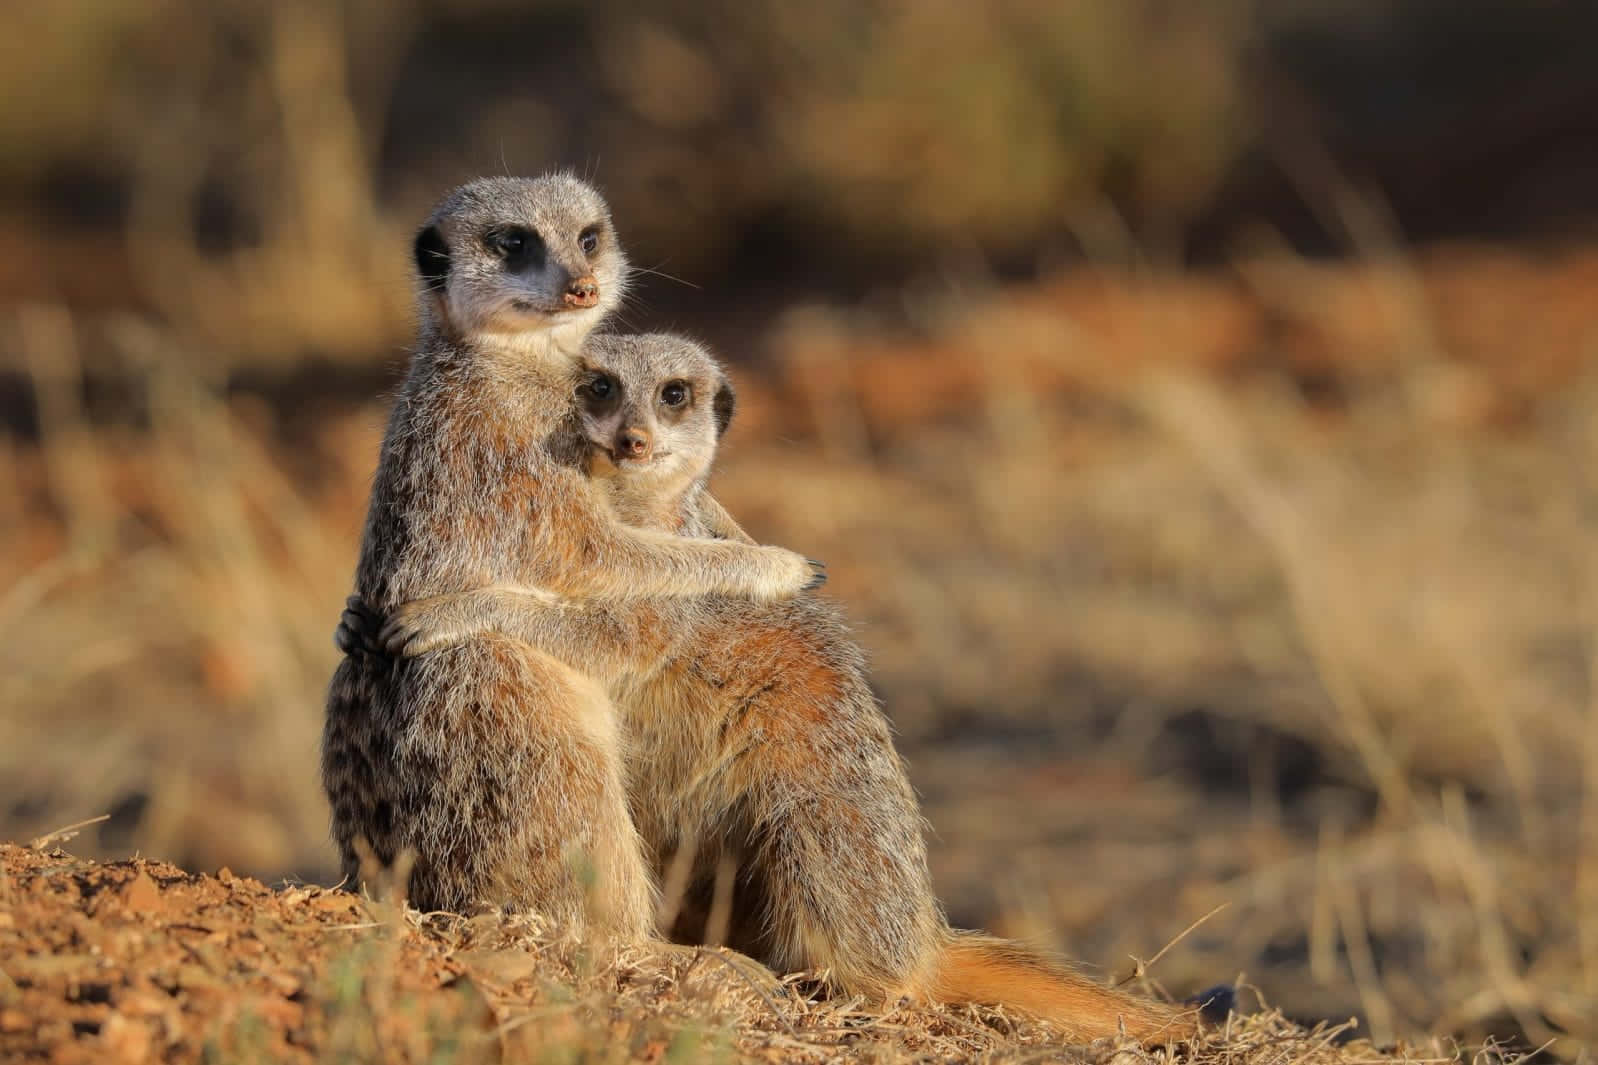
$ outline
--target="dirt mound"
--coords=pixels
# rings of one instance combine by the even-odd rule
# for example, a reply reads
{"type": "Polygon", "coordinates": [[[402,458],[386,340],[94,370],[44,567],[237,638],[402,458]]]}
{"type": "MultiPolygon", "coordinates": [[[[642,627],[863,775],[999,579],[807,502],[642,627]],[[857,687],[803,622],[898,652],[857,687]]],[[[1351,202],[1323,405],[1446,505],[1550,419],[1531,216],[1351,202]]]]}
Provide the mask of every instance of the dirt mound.
{"type": "Polygon", "coordinates": [[[49,1062],[330,1061],[746,1061],[1070,1060],[1083,1062],[1185,1059],[1243,1064],[1278,1055],[1327,1065],[1382,1056],[1367,1045],[1340,1042],[1335,1031],[1309,1033],[1268,1012],[1233,1022],[1205,1046],[1147,1053],[1123,1046],[1062,1047],[1046,1026],[982,1009],[864,1011],[858,1002],[817,999],[799,978],[774,981],[735,956],[693,948],[648,948],[601,960],[548,935],[535,918],[426,915],[316,886],[271,887],[224,870],[212,877],[143,858],[97,865],[54,849],[0,843],[0,1060],[49,1062]]]}
{"type": "MultiPolygon", "coordinates": [[[[374,923],[358,896],[309,886],[275,890],[222,869],[216,876],[191,874],[165,863],[140,859],[101,865],[52,850],[0,846],[0,940],[5,978],[0,980],[0,1057],[60,1061],[216,1060],[216,1052],[242,1053],[248,1045],[268,1060],[310,1060],[336,1037],[337,1011],[360,975],[341,971],[374,923]]],[[[428,1012],[469,1028],[468,998],[444,992],[461,974],[437,941],[421,935],[389,936],[395,992],[427,998],[428,1012]]],[[[400,1024],[379,1038],[408,1043],[400,1024]]],[[[393,1021],[423,1017],[396,1012],[393,1021]]]]}

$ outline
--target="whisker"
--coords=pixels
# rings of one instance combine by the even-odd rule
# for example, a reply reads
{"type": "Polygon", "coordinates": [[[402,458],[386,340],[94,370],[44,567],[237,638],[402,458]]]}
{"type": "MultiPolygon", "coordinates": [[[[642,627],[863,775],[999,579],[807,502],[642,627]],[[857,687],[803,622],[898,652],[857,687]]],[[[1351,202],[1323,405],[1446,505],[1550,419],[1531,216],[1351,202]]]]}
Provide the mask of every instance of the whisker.
{"type": "Polygon", "coordinates": [[[701,286],[682,278],[656,268],[634,265],[629,266],[629,273],[654,275],[686,286],[699,291],[701,286]]]}
{"type": "Polygon", "coordinates": [[[612,311],[610,317],[625,327],[628,332],[635,333],[642,331],[629,313],[626,313],[632,309],[620,307],[612,311]]]}
{"type": "Polygon", "coordinates": [[[642,306],[645,301],[643,296],[635,290],[624,286],[619,297],[619,302],[625,304],[635,306],[642,306]]]}

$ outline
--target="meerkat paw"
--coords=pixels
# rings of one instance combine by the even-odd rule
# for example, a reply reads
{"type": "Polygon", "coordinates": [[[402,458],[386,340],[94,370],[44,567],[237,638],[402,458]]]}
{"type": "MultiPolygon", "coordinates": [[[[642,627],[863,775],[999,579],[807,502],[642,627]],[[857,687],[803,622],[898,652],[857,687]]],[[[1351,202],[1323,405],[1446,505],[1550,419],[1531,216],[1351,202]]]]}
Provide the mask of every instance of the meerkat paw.
{"type": "Polygon", "coordinates": [[[360,597],[353,595],[347,598],[346,605],[334,634],[334,641],[339,650],[347,655],[358,654],[382,654],[382,649],[377,637],[382,626],[382,617],[370,608],[360,597]]]}
{"type": "Polygon", "coordinates": [[[403,603],[392,610],[378,636],[378,643],[386,654],[395,657],[416,657],[460,641],[476,632],[477,628],[448,610],[449,596],[403,603]]]}
{"type": "Polygon", "coordinates": [[[754,597],[761,600],[777,600],[790,598],[819,587],[826,582],[825,564],[818,561],[806,558],[784,548],[772,547],[769,551],[775,552],[780,564],[777,579],[773,585],[759,590],[754,597]]]}

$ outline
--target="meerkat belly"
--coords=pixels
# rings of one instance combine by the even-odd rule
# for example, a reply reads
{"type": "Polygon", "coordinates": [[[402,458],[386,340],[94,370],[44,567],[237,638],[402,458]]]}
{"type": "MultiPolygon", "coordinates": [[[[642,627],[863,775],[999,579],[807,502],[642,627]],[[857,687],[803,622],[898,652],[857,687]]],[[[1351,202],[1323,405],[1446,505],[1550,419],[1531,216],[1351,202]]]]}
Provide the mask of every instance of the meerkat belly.
{"type": "Polygon", "coordinates": [[[769,605],[718,599],[699,605],[692,625],[655,674],[616,694],[632,804],[646,840],[669,831],[673,821],[696,814],[719,818],[733,795],[746,793],[774,757],[803,757],[818,744],[880,731],[886,741],[886,725],[853,670],[858,658],[840,632],[831,606],[810,599],[769,605]],[[657,832],[646,826],[655,820],[662,824],[657,832]]]}

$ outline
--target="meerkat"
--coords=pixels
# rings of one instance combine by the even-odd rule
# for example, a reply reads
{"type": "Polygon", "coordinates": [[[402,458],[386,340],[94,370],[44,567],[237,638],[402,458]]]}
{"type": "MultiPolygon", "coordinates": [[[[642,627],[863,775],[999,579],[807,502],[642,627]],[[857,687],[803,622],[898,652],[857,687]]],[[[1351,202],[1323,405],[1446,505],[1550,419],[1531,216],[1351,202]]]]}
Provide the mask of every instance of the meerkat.
{"type": "MultiPolygon", "coordinates": [[[[883,713],[868,685],[863,658],[835,606],[811,596],[766,604],[726,599],[656,601],[638,609],[609,604],[561,605],[497,588],[400,605],[381,625],[372,611],[352,615],[343,641],[422,662],[465,632],[496,630],[525,640],[607,684],[620,716],[629,807],[656,876],[676,865],[689,873],[672,935],[695,942],[706,933],[720,870],[737,869],[721,939],[780,971],[822,970],[836,989],[886,999],[907,995],[936,1001],[1002,1003],[1041,1015],[1084,1041],[1125,1032],[1144,1041],[1181,1038],[1193,1028],[1175,1008],[1110,990],[1018,944],[950,929],[931,889],[921,814],[883,713]],[[638,669],[640,644],[658,658],[648,670],[638,669]]],[[[715,359],[696,344],[670,336],[590,337],[577,393],[591,474],[618,518],[685,535],[748,539],[705,488],[710,466],[734,408],[734,395],[715,359]]]]}
{"type": "Polygon", "coordinates": [[[731,422],[737,397],[724,371],[705,348],[680,338],[658,335],[597,338],[584,349],[577,401],[583,434],[588,446],[587,469],[614,516],[625,525],[663,530],[690,537],[708,537],[753,542],[708,492],[708,480],[722,434],[731,422]]]}
{"type": "MultiPolygon", "coordinates": [[[[431,215],[414,242],[420,306],[418,341],[382,444],[355,582],[358,597],[380,609],[468,588],[519,589],[536,598],[724,595],[766,601],[794,595],[819,581],[818,565],[782,548],[680,536],[618,524],[587,475],[575,397],[582,341],[621,298],[627,265],[604,201],[594,188],[570,176],[476,181],[452,192],[431,215]]],[[[363,846],[385,866],[405,853],[411,857],[410,898],[423,909],[468,910],[485,904],[538,908],[581,934],[635,941],[653,931],[653,887],[625,801],[614,710],[601,687],[568,666],[504,633],[481,631],[429,656],[390,662],[348,655],[333,676],[327,706],[321,768],[346,879],[358,880],[363,846]]]]}

